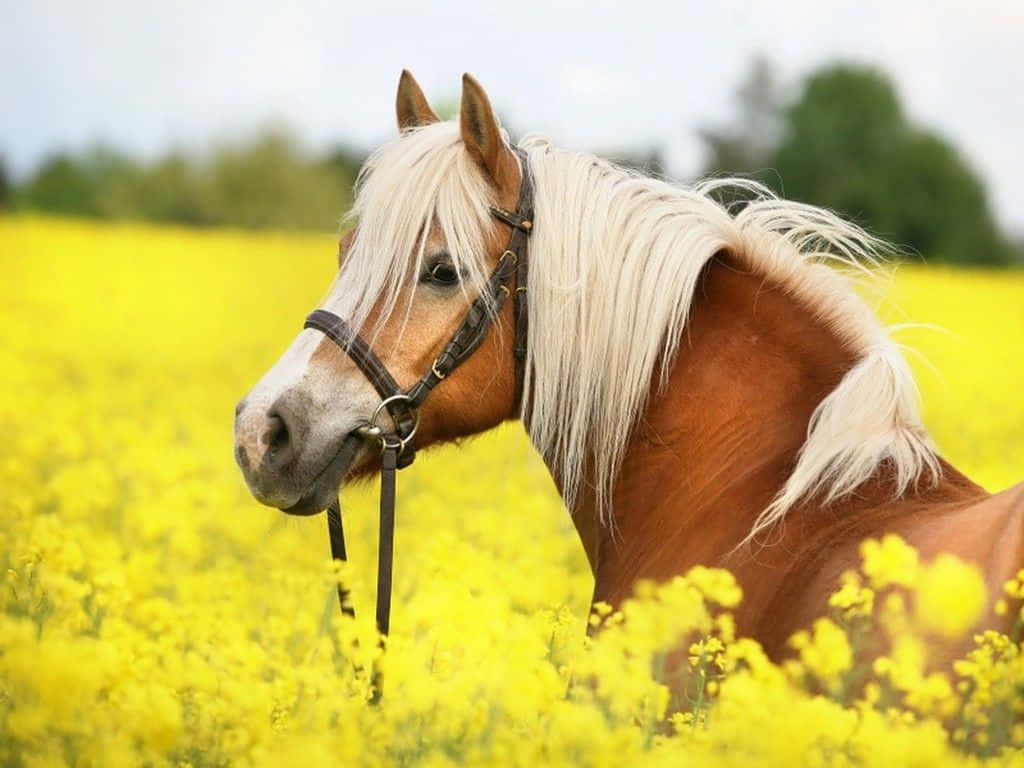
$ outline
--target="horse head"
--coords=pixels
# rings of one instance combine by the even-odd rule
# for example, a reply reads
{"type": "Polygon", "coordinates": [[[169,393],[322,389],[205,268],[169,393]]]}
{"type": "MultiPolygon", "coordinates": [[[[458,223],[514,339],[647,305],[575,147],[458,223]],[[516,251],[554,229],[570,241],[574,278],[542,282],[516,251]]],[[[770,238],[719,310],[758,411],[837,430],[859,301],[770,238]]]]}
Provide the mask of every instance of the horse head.
{"type": "Polygon", "coordinates": [[[406,450],[479,432],[518,414],[515,302],[504,301],[515,289],[508,245],[519,223],[514,217],[523,181],[521,159],[512,149],[484,90],[471,75],[464,75],[461,111],[456,121],[440,122],[413,77],[403,70],[396,101],[399,136],[373,153],[360,174],[351,218],[356,224],[340,238],[337,275],[323,304],[276,363],[236,407],[235,454],[251,492],[259,501],[297,515],[321,511],[344,480],[372,470],[378,446],[364,439],[369,429],[396,435],[406,450]],[[405,394],[425,379],[431,388],[413,403],[405,394]],[[450,353],[453,339],[474,343],[472,354],[450,353]],[[312,322],[317,315],[337,324],[344,337],[312,322]],[[465,330],[471,316],[476,324],[465,330]]]}

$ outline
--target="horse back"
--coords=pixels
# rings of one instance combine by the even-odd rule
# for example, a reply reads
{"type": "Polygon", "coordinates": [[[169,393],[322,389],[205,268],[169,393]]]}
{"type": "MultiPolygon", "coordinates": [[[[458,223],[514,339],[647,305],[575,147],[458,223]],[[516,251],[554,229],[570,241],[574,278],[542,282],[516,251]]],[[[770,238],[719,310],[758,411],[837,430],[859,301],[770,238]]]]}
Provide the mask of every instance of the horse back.
{"type": "MultiPolygon", "coordinates": [[[[770,655],[785,656],[785,643],[792,631],[810,626],[817,617],[828,614],[828,596],[837,589],[841,574],[860,565],[860,543],[867,538],[879,539],[887,534],[896,534],[917,550],[923,563],[947,552],[977,567],[985,580],[989,599],[985,615],[977,622],[976,629],[992,628],[1007,632],[1014,619],[1014,610],[1002,616],[995,612],[996,601],[1002,596],[1003,584],[1024,567],[1024,481],[997,494],[989,494],[948,465],[944,465],[944,479],[937,488],[893,501],[872,504],[868,492],[868,507],[830,515],[832,524],[810,527],[793,520],[781,545],[791,553],[790,567],[771,603],[770,621],[753,631],[761,636],[770,655]]],[[[962,644],[938,649],[933,660],[939,665],[960,655],[967,648],[962,644]]],[[[818,508],[817,515],[829,513],[818,508]]]]}

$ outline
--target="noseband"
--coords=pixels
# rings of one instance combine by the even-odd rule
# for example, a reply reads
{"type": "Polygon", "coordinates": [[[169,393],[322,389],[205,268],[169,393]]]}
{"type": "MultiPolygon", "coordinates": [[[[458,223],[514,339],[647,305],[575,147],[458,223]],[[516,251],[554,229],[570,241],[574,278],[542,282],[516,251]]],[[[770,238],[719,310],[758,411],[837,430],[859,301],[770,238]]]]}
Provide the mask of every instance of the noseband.
{"type": "MultiPolygon", "coordinates": [[[[515,277],[514,304],[516,379],[521,398],[526,353],[528,241],[533,225],[533,185],[525,151],[515,147],[523,171],[520,192],[515,213],[491,206],[490,213],[513,229],[509,241],[479,296],[472,303],[459,328],[426,373],[409,390],[403,390],[367,342],[341,317],[322,309],[313,310],[303,326],[320,331],[349,355],[383,400],[368,420],[353,432],[366,441],[377,443],[381,449],[380,525],[378,563],[376,621],[379,633],[386,636],[389,630],[393,555],[395,492],[395,473],[413,462],[415,455],[414,439],[419,425],[419,409],[432,391],[479,348],[499,311],[512,293],[509,284],[515,277]],[[387,430],[376,422],[385,409],[390,416],[393,429],[387,430]]],[[[339,500],[336,496],[327,510],[330,543],[333,559],[346,561],[346,552],[339,500]]],[[[342,613],[354,616],[347,589],[338,583],[338,595],[342,613]]]]}

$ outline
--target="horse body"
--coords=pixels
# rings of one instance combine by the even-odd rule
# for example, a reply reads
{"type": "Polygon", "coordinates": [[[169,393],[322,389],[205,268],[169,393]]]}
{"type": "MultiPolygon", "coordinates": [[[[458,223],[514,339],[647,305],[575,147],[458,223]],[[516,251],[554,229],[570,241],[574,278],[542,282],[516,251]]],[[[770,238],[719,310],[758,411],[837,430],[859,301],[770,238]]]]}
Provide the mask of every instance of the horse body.
{"type": "MultiPolygon", "coordinates": [[[[753,542],[747,537],[759,514],[767,507],[795,466],[814,411],[856,361],[840,339],[781,288],[721,257],[706,265],[688,323],[688,332],[665,385],[656,387],[631,443],[613,491],[614,527],[601,526],[592,498],[583,497],[572,514],[595,578],[594,599],[615,604],[630,596],[637,579],[665,580],[699,564],[730,568],[745,592],[736,614],[738,632],[757,638],[773,658],[783,656],[789,635],[827,612],[827,599],[844,571],[859,563],[858,546],[863,539],[897,532],[927,559],[946,551],[976,564],[985,573],[990,595],[996,595],[1024,560],[1024,483],[993,497],[943,460],[939,482],[894,499],[894,479],[884,466],[853,494],[823,507],[813,496],[788,512],[784,522],[753,542]]],[[[995,627],[999,618],[990,612],[981,623],[995,627]]]]}
{"type": "MultiPolygon", "coordinates": [[[[417,448],[483,431],[507,419],[521,418],[562,492],[593,570],[596,599],[616,604],[630,595],[637,579],[667,579],[699,563],[732,569],[746,595],[736,615],[739,631],[761,641],[771,656],[781,656],[790,633],[822,614],[839,575],[857,563],[860,540],[898,532],[926,558],[947,551],[979,565],[993,596],[1024,562],[1024,485],[992,497],[935,454],[917,417],[914,383],[895,343],[843,277],[822,261],[853,267],[874,259],[876,240],[827,212],[771,198],[761,189],[739,181],[740,189],[759,197],[734,215],[713,199],[718,183],[690,190],[629,174],[589,155],[566,152],[534,139],[523,143],[536,184],[536,212],[529,251],[528,312],[526,375],[516,381],[514,302],[505,302],[484,342],[421,408],[417,448]]],[[[402,388],[411,387],[431,366],[499,260],[512,228],[490,216],[489,205],[513,209],[523,173],[479,84],[466,76],[459,124],[439,123],[411,76],[403,72],[397,102],[401,136],[372,155],[356,189],[357,226],[340,243],[338,279],[323,305],[362,334],[402,388]]],[[[282,509],[316,510],[348,479],[374,470],[377,452],[368,445],[337,470],[335,458],[382,400],[346,354],[317,330],[306,329],[236,411],[236,457],[256,498],[282,509]]]]}

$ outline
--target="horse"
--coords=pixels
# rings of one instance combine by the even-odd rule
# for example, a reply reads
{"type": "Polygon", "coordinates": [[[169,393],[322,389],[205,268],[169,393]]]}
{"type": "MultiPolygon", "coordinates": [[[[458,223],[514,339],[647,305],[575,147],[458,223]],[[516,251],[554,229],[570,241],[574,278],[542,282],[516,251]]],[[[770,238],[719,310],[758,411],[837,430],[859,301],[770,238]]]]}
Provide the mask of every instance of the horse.
{"type": "MultiPolygon", "coordinates": [[[[686,187],[622,169],[591,154],[560,148],[534,135],[512,146],[479,82],[465,74],[458,118],[440,121],[411,74],[402,71],[396,101],[399,135],[372,153],[357,179],[351,227],[339,240],[337,276],[321,309],[344,320],[403,391],[434,369],[433,394],[415,409],[417,448],[483,432],[507,420],[521,419],[558,486],[594,574],[593,600],[620,605],[639,579],[665,581],[697,564],[729,568],[745,594],[735,616],[737,632],[757,639],[774,660],[786,655],[788,637],[827,611],[827,599],[843,572],[856,566],[861,540],[897,532],[927,560],[947,551],[978,566],[992,595],[984,625],[1005,625],[992,606],[1002,584],[1024,564],[1024,482],[993,496],[937,454],[919,418],[915,383],[897,344],[852,286],[853,270],[869,271],[884,255],[885,244],[832,212],[779,198],[751,181],[718,178],[686,187]],[[523,220],[511,216],[527,180],[533,187],[528,270],[516,272],[515,302],[501,301],[511,290],[488,291],[523,220]],[[437,371],[439,356],[475,301],[490,324],[457,370],[437,371]]],[[[255,499],[296,515],[322,511],[341,484],[376,471],[379,448],[356,438],[371,417],[397,419],[344,340],[330,340],[319,327],[307,327],[235,409],[235,455],[255,499]]],[[[395,445],[402,450],[413,440],[408,429],[395,445]]]]}

